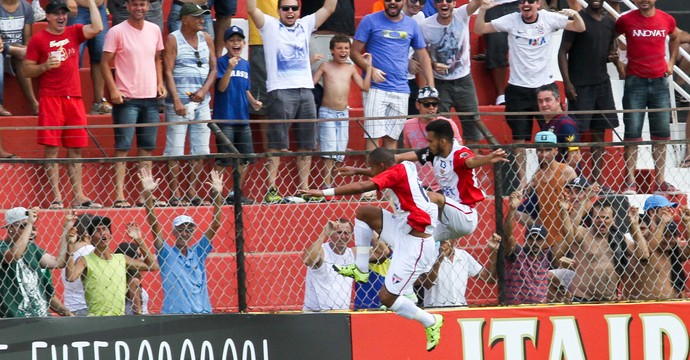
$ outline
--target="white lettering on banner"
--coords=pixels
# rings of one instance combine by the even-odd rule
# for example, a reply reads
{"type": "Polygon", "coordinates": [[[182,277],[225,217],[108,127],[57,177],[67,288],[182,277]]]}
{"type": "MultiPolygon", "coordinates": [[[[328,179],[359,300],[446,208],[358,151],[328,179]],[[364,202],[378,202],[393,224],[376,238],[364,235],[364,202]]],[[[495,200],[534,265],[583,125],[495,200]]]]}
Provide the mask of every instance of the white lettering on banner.
{"type": "Polygon", "coordinates": [[[553,325],[553,330],[549,360],[555,360],[567,359],[570,360],[586,360],[584,350],[578,325],[574,317],[569,316],[567,317],[551,317],[550,319],[553,325]]]}
{"type": "Polygon", "coordinates": [[[78,353],[78,360],[84,360],[84,348],[85,348],[91,345],[89,342],[85,341],[75,341],[77,342],[72,342],[72,347],[76,348],[78,353]]]}
{"type": "Polygon", "coordinates": [[[121,341],[116,341],[115,344],[115,356],[116,360],[129,360],[130,358],[130,353],[128,345],[125,342],[121,341]],[[123,352],[124,350],[124,357],[121,358],[121,353],[120,349],[122,349],[123,352]]]}
{"type": "Polygon", "coordinates": [[[94,341],[94,360],[100,360],[100,358],[99,353],[100,355],[99,349],[108,347],[108,342],[98,341],[94,341]]]}
{"type": "Polygon", "coordinates": [[[657,29],[653,30],[643,29],[636,29],[634,30],[633,31],[633,37],[666,37],[666,30],[661,30],[657,29]]]}
{"type": "Polygon", "coordinates": [[[663,348],[663,339],[664,335],[669,339],[670,349],[669,360],[687,360],[689,347],[687,330],[681,319],[674,314],[640,314],[643,326],[644,358],[647,360],[664,360],[663,348]]]}
{"type": "Polygon", "coordinates": [[[148,356],[148,360],[155,360],[152,349],[148,340],[143,340],[140,345],[138,355],[138,360],[143,360],[143,353],[145,349],[146,351],[148,356]]]}
{"type": "Polygon", "coordinates": [[[248,360],[248,354],[250,350],[251,352],[251,360],[256,360],[255,350],[252,342],[248,340],[244,342],[243,349],[243,353],[242,360],[248,360]]]}
{"type": "MultiPolygon", "coordinates": [[[[70,347],[77,350],[77,360],[85,360],[85,348],[93,345],[93,359],[98,360],[102,357],[110,358],[113,353],[116,360],[186,360],[215,360],[215,352],[212,341],[204,340],[201,344],[198,354],[191,339],[185,339],[182,344],[179,357],[174,358],[169,343],[163,340],[159,345],[157,354],[153,351],[154,346],[147,340],[142,340],[139,344],[136,359],[131,357],[130,344],[124,341],[115,341],[113,345],[104,341],[76,341],[69,344],[49,344],[43,341],[35,341],[31,343],[32,360],[65,360],[69,359],[69,353],[70,347]],[[50,358],[41,350],[50,348],[50,358]],[[62,346],[62,357],[57,353],[62,346]]],[[[233,340],[229,338],[223,343],[222,360],[257,360],[257,352],[251,340],[244,340],[241,354],[238,353],[233,340]]],[[[263,360],[269,360],[269,346],[267,339],[262,339],[263,360]]],[[[0,350],[9,350],[9,345],[0,343],[0,350]]],[[[131,345],[134,351],[136,345],[131,345]]]]}
{"type": "Polygon", "coordinates": [[[525,359],[524,339],[527,338],[533,341],[535,348],[537,345],[536,336],[538,324],[538,318],[521,318],[517,319],[492,319],[490,327],[489,344],[493,344],[497,341],[504,340],[504,351],[506,360],[518,359],[523,360],[525,359]]]}
{"type": "Polygon", "coordinates": [[[620,314],[615,315],[605,315],[608,326],[609,348],[610,360],[629,360],[629,327],[631,319],[631,315],[627,314],[620,314]]]}
{"type": "Polygon", "coordinates": [[[480,360],[484,359],[483,350],[483,342],[482,335],[483,333],[484,319],[457,319],[458,322],[461,328],[462,338],[463,359],[468,360],[480,360]]]}

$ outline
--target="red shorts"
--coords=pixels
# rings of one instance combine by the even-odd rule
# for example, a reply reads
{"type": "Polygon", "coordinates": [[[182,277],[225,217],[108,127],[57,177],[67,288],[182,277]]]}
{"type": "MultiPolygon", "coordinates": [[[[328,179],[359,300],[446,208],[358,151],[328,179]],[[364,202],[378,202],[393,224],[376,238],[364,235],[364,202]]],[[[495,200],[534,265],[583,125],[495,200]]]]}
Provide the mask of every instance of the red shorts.
{"type": "Polygon", "coordinates": [[[82,127],[87,125],[86,115],[82,99],[77,97],[39,96],[39,105],[38,126],[80,126],[83,128],[63,129],[42,129],[37,131],[37,143],[41,145],[56,146],[63,146],[69,148],[82,148],[88,146],[88,135],[86,129],[82,127]]]}

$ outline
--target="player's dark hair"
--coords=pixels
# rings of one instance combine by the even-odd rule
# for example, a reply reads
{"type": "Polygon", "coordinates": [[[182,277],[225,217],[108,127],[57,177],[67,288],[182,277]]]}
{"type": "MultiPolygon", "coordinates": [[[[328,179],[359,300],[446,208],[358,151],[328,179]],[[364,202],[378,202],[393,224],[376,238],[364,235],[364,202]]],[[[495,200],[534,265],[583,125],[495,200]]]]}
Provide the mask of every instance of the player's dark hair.
{"type": "Polygon", "coordinates": [[[334,49],[336,44],[339,43],[345,43],[350,44],[350,40],[347,36],[341,35],[336,35],[332,37],[329,44],[331,50],[333,50],[334,49]]]}
{"type": "Polygon", "coordinates": [[[454,131],[451,125],[447,120],[440,119],[430,122],[426,127],[426,132],[434,132],[435,136],[439,139],[445,139],[452,143],[455,135],[454,131]]]}
{"type": "Polygon", "coordinates": [[[387,166],[392,166],[395,162],[395,156],[392,151],[384,147],[380,147],[373,150],[368,156],[370,161],[377,164],[383,164],[387,166]]]}

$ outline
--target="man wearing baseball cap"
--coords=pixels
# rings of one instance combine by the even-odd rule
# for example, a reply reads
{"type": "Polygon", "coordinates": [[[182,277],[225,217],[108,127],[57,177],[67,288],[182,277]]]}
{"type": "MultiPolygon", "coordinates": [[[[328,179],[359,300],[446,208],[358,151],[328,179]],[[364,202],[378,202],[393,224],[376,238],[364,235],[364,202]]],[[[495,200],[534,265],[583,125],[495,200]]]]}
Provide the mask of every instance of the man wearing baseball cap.
{"type": "MultiPolygon", "coordinates": [[[[27,46],[24,70],[27,77],[39,79],[39,102],[38,123],[39,127],[58,126],[71,126],[71,129],[38,129],[37,134],[37,143],[44,146],[45,158],[57,158],[59,146],[67,147],[67,158],[81,158],[81,149],[88,145],[88,136],[84,127],[87,123],[79,74],[79,48],[81,43],[93,38],[103,30],[104,26],[95,0],[88,0],[91,23],[87,25],[78,24],[67,26],[69,9],[64,0],[51,0],[46,7],[47,28],[33,35],[27,46]]],[[[102,208],[102,205],[91,201],[83,192],[81,163],[69,163],[67,167],[73,195],[72,207],[102,208]]],[[[46,168],[47,177],[52,190],[51,209],[63,209],[63,199],[59,182],[59,169],[56,163],[47,163],[46,168]]]]}
{"type": "MultiPolygon", "coordinates": [[[[165,101],[165,119],[167,123],[164,156],[184,156],[186,138],[189,133],[190,155],[210,155],[210,141],[211,129],[204,123],[188,123],[192,121],[207,120],[211,119],[210,102],[210,92],[216,77],[216,59],[213,40],[209,34],[204,31],[204,15],[210,13],[207,7],[191,3],[185,3],[180,10],[181,28],[167,35],[163,52],[164,76],[169,94],[165,101]]],[[[178,161],[168,161],[169,175],[169,185],[172,196],[171,200],[181,206],[188,200],[193,205],[198,206],[204,203],[201,198],[197,196],[198,176],[203,170],[203,159],[189,160],[192,174],[184,174],[178,161]],[[185,193],[180,187],[180,175],[188,179],[188,186],[185,193]]]]}
{"type": "MultiPolygon", "coordinates": [[[[262,103],[254,98],[250,91],[250,63],[241,57],[242,52],[246,44],[244,31],[239,26],[230,26],[224,33],[224,43],[227,53],[218,58],[215,88],[215,95],[213,109],[213,118],[220,120],[235,120],[231,122],[222,121],[218,123],[220,129],[240,153],[249,154],[254,152],[251,129],[249,123],[249,106],[258,111],[262,107],[262,103]]],[[[220,172],[233,164],[232,158],[218,158],[216,162],[215,169],[220,172]]],[[[242,184],[246,178],[246,167],[252,161],[243,159],[239,167],[242,184]]],[[[233,151],[216,137],[217,152],[229,153],[233,151]]],[[[226,200],[228,204],[233,204],[235,195],[232,191],[226,200]]],[[[240,200],[244,203],[254,203],[243,195],[240,200]]]]}
{"type": "MultiPolygon", "coordinates": [[[[65,266],[66,242],[66,237],[62,237],[60,245],[60,252],[57,258],[35,244],[38,210],[21,207],[15,207],[5,212],[5,227],[7,234],[7,238],[0,242],[0,251],[3,263],[0,269],[0,295],[2,299],[0,303],[0,317],[26,317],[49,316],[49,309],[54,293],[49,269],[61,268],[65,266]]],[[[62,315],[71,315],[61,302],[57,301],[54,310],[62,315]]]]}
{"type": "Polygon", "coordinates": [[[211,171],[209,184],[211,185],[210,193],[213,203],[213,217],[210,225],[203,235],[197,237],[198,241],[194,242],[198,225],[194,219],[187,215],[179,215],[172,220],[172,235],[176,238],[173,245],[166,243],[160,223],[154,209],[154,199],[152,193],[158,188],[158,181],[153,178],[150,168],[142,168],[139,173],[148,221],[154,235],[154,245],[156,249],[164,295],[162,313],[167,314],[178,314],[211,313],[212,311],[207,285],[206,260],[213,247],[212,241],[221,225],[223,219],[221,207],[223,203],[222,191],[223,187],[223,177],[215,170],[211,171]]]}

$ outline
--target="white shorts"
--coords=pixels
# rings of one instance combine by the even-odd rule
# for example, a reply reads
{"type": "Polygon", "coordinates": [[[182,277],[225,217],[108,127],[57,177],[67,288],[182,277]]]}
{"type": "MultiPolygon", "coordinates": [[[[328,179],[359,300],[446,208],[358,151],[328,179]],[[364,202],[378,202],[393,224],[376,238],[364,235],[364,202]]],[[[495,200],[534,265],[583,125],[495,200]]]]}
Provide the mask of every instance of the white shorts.
{"type": "Polygon", "coordinates": [[[409,234],[411,228],[407,223],[407,219],[403,217],[397,217],[386,210],[382,210],[383,220],[380,238],[391,246],[394,250],[390,265],[385,277],[385,287],[391,294],[398,295],[411,294],[414,283],[420,275],[427,272],[431,269],[437,254],[433,237],[425,238],[416,237],[409,234]]]}
{"type": "MultiPolygon", "coordinates": [[[[390,92],[371,88],[368,93],[363,91],[364,117],[388,117],[405,116],[408,112],[408,102],[409,94],[394,92],[390,92]]],[[[365,138],[371,138],[375,139],[387,136],[396,140],[399,138],[404,126],[405,118],[398,118],[394,119],[364,120],[365,138]]]]}
{"type": "Polygon", "coordinates": [[[478,215],[475,209],[446,197],[445,204],[440,221],[437,225],[434,231],[433,236],[436,241],[442,241],[459,238],[470,234],[476,229],[478,222],[478,215]]]}

